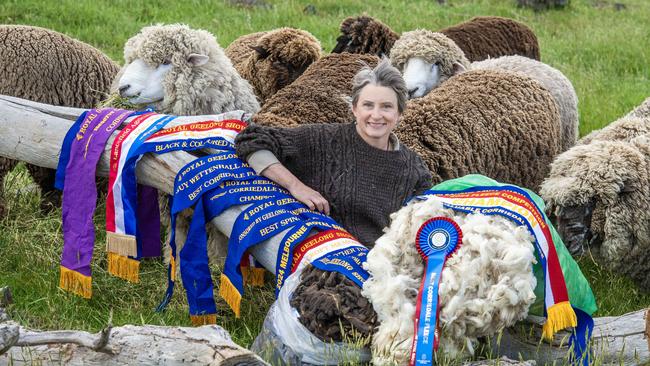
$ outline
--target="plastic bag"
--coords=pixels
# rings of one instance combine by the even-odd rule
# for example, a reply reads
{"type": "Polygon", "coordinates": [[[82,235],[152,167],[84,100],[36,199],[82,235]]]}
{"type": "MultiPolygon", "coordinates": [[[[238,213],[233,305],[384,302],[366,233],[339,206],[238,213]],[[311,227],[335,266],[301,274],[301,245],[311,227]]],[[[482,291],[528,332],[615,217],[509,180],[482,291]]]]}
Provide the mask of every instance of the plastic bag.
{"type": "Polygon", "coordinates": [[[371,356],[370,351],[366,348],[357,347],[353,344],[329,342],[324,342],[317,338],[299,322],[299,312],[290,305],[291,296],[299,284],[301,270],[298,270],[286,279],[277,299],[271,307],[264,321],[263,327],[250,349],[274,365],[324,365],[357,364],[369,363],[371,356]]]}

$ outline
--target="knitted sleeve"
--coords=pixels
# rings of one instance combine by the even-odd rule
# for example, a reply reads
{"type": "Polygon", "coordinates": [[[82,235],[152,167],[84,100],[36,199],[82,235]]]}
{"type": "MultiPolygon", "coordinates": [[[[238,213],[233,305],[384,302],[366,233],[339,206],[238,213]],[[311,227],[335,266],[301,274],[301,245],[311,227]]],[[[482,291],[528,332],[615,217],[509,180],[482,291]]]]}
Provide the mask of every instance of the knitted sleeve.
{"type": "Polygon", "coordinates": [[[268,150],[281,161],[286,161],[289,157],[297,154],[299,147],[296,143],[301,143],[296,137],[298,129],[263,126],[251,123],[248,127],[238,134],[235,141],[237,155],[244,160],[247,160],[251,154],[261,150],[268,150]]]}
{"type": "Polygon", "coordinates": [[[431,174],[427,166],[417,154],[413,153],[415,157],[415,170],[418,177],[415,188],[414,195],[420,195],[425,191],[431,188],[433,184],[431,174]]]}

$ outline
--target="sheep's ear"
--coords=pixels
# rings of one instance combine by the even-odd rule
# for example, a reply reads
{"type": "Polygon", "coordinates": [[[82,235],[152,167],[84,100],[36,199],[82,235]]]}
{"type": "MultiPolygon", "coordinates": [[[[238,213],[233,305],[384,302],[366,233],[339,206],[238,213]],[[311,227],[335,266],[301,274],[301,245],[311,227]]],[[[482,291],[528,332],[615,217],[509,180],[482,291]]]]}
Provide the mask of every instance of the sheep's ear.
{"type": "Polygon", "coordinates": [[[269,56],[270,53],[267,50],[260,46],[250,46],[251,49],[255,51],[259,54],[261,58],[265,58],[269,56]]]}
{"type": "Polygon", "coordinates": [[[457,75],[463,72],[467,71],[467,68],[466,70],[465,66],[458,62],[454,62],[453,66],[452,67],[452,75],[457,75]]]}
{"type": "Polygon", "coordinates": [[[209,59],[209,57],[205,55],[193,53],[188,56],[187,61],[194,66],[201,66],[207,63],[209,59]]]}

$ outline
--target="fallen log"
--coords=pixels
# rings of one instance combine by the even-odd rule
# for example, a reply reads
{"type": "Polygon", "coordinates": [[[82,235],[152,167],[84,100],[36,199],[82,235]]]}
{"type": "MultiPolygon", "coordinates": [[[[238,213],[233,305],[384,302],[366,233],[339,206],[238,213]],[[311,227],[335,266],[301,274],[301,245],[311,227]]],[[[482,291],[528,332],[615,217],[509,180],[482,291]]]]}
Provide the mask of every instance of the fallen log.
{"type": "MultiPolygon", "coordinates": [[[[602,364],[643,365],[650,361],[650,346],[644,336],[646,331],[646,322],[643,318],[650,309],[628,313],[620,316],[602,317],[594,318],[594,328],[591,345],[592,359],[597,360],[602,364]]],[[[492,347],[498,355],[514,359],[535,359],[539,365],[550,364],[561,364],[566,361],[569,354],[569,333],[565,331],[558,332],[551,343],[541,342],[541,326],[543,320],[530,317],[527,321],[505,330],[500,338],[492,341],[492,347]]]]}
{"type": "Polygon", "coordinates": [[[235,344],[226,330],[216,325],[208,325],[194,328],[189,327],[138,326],[128,325],[111,329],[110,333],[106,332],[95,335],[85,332],[71,331],[38,332],[27,330],[10,322],[0,324],[0,339],[4,339],[2,333],[5,328],[9,338],[15,339],[15,345],[6,354],[0,354],[0,365],[64,364],[69,365],[158,365],[162,364],[171,365],[183,364],[206,365],[267,365],[267,363],[250,351],[235,344]]]}

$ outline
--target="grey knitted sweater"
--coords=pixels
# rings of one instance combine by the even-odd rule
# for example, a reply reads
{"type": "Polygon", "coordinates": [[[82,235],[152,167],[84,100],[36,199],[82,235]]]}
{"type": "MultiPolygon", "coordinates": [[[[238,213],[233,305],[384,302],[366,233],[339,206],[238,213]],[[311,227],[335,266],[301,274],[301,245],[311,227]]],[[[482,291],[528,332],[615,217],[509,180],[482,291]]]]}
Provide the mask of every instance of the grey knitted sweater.
{"type": "Polygon", "coordinates": [[[254,152],[262,150],[270,150],[280,162],[305,184],[323,195],[330,205],[330,215],[366,246],[373,247],[375,241],[382,233],[382,229],[389,224],[389,215],[400,208],[406,199],[431,187],[431,176],[426,166],[416,153],[402,145],[396,150],[385,151],[368,145],[357,132],[354,124],[318,124],[304,125],[294,128],[269,127],[252,124],[239,134],[236,140],[236,153],[245,160],[254,152]]]}

